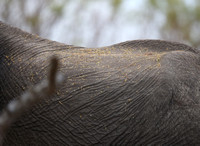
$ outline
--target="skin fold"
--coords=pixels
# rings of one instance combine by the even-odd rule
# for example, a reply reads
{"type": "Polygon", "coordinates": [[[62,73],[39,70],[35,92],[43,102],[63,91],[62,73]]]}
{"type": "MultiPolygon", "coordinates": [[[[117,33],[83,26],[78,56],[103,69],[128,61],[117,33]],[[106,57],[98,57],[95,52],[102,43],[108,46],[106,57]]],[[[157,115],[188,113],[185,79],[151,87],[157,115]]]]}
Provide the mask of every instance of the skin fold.
{"type": "Polygon", "coordinates": [[[47,77],[48,59],[54,55],[58,56],[60,63],[60,71],[64,74],[65,80],[62,86],[53,97],[49,98],[35,106],[16,121],[9,130],[4,140],[3,145],[93,145],[200,145],[200,56],[198,50],[189,46],[180,43],[157,40],[143,40],[129,41],[109,46],[98,48],[87,48],[63,44],[45,39],[38,36],[23,31],[0,22],[0,112],[7,105],[9,101],[20,96],[23,92],[47,77]]]}

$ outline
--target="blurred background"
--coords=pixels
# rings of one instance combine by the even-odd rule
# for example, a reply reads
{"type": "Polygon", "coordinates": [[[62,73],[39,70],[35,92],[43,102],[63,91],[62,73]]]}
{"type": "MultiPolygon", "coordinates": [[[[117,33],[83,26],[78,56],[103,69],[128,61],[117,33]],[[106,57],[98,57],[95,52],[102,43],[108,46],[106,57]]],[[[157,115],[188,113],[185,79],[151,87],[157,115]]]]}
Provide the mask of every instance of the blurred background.
{"type": "Polygon", "coordinates": [[[200,0],[122,0],[0,0],[0,20],[29,32],[36,34],[49,39],[69,44],[88,47],[98,47],[105,46],[129,40],[144,39],[163,39],[172,41],[176,41],[200,48],[200,0]]]}

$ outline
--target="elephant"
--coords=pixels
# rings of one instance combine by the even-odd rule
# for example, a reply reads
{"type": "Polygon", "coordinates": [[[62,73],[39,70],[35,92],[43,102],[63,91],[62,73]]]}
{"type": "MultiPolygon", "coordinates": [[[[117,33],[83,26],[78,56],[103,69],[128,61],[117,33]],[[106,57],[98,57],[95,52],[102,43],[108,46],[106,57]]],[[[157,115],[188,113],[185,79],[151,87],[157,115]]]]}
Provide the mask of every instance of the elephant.
{"type": "Polygon", "coordinates": [[[61,64],[59,71],[63,73],[65,80],[54,96],[43,101],[36,105],[24,114],[13,124],[4,138],[3,145],[68,145],[72,146],[83,145],[200,145],[200,53],[198,49],[189,46],[181,43],[161,40],[136,40],[123,42],[109,46],[94,48],[88,48],[64,44],[46,39],[40,37],[4,23],[0,21],[0,112],[12,100],[18,97],[31,86],[36,84],[47,76],[48,58],[53,55],[57,55],[61,64]]]}

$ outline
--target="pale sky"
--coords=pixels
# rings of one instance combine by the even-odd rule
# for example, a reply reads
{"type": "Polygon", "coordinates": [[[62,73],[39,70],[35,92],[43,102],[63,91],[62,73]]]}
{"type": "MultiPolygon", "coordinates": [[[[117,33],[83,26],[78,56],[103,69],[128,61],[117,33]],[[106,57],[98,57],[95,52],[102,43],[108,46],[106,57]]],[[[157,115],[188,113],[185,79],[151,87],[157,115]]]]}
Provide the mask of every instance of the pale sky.
{"type": "MultiPolygon", "coordinates": [[[[111,22],[107,24],[107,22],[110,18],[112,13],[111,12],[111,8],[107,0],[95,0],[88,5],[84,7],[81,13],[82,17],[82,22],[77,25],[74,25],[74,27],[80,35],[81,41],[74,45],[79,45],[89,47],[97,47],[109,45],[120,42],[129,40],[144,39],[159,39],[160,37],[157,28],[161,26],[162,23],[164,23],[164,18],[160,15],[156,16],[160,19],[156,20],[159,22],[156,25],[146,24],[146,21],[139,17],[137,13],[139,13],[142,9],[148,13],[148,9],[145,8],[145,0],[124,0],[122,7],[119,9],[118,14],[115,19],[111,22]],[[101,24],[100,28],[100,35],[99,40],[96,44],[92,42],[93,40],[93,30],[91,25],[89,25],[95,21],[101,24]],[[94,17],[95,14],[99,17],[94,17]],[[105,21],[105,26],[104,24],[105,21]]],[[[55,26],[52,34],[49,39],[69,44],[74,43],[71,39],[71,35],[68,24],[71,20],[76,19],[73,15],[79,4],[79,0],[77,0],[70,3],[70,8],[65,11],[64,19],[63,19],[55,26]]]]}

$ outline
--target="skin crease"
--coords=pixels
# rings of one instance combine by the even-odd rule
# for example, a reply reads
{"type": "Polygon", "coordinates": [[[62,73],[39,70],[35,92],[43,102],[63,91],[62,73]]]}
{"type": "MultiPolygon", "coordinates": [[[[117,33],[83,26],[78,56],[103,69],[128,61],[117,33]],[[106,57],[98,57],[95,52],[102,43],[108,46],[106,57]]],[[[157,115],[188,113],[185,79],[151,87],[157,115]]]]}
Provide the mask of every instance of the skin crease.
{"type": "Polygon", "coordinates": [[[200,99],[200,58],[198,50],[183,44],[158,40],[141,40],[125,42],[110,46],[98,48],[86,48],[67,45],[41,38],[0,22],[0,96],[0,111],[11,100],[18,97],[21,93],[47,76],[48,58],[55,54],[60,58],[61,66],[60,71],[64,74],[66,79],[63,86],[57,91],[56,95],[35,106],[14,123],[5,137],[3,145],[108,145],[200,145],[200,109],[199,105],[200,99]]]}

